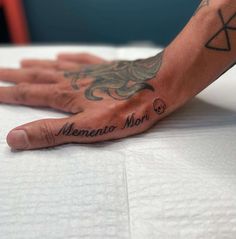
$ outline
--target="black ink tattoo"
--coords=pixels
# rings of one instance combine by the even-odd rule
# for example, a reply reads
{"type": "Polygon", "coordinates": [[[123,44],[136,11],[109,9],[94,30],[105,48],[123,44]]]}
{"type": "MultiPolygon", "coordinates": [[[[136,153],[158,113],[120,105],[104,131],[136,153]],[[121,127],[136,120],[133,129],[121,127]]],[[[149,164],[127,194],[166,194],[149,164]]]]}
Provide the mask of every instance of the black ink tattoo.
{"type": "Polygon", "coordinates": [[[71,84],[74,91],[79,89],[78,81],[86,77],[93,78],[92,82],[85,92],[85,95],[88,100],[92,100],[96,101],[103,100],[103,97],[97,96],[94,92],[98,90],[116,100],[124,100],[128,99],[134,95],[138,92],[144,90],[154,91],[154,87],[147,83],[147,82],[155,77],[159,71],[161,67],[164,51],[153,57],[147,59],[143,59],[134,61],[118,61],[111,64],[106,64],[95,66],[91,66],[79,72],[69,72],[65,73],[65,77],[72,78],[71,84]]]}
{"type": "Polygon", "coordinates": [[[232,47],[232,45],[231,40],[229,35],[229,31],[236,31],[236,26],[234,26],[230,25],[236,17],[236,12],[226,21],[225,21],[221,10],[218,10],[218,14],[222,24],[222,26],[209,40],[206,44],[205,47],[212,50],[221,51],[231,51],[232,47]],[[221,39],[224,39],[222,43],[221,40],[221,39]]]}
{"type": "Polygon", "coordinates": [[[166,108],[167,108],[165,103],[162,99],[158,98],[159,99],[155,99],[153,103],[153,108],[155,112],[159,115],[163,114],[165,112],[166,108]]]}
{"type": "Polygon", "coordinates": [[[149,117],[148,113],[147,113],[140,118],[135,118],[135,113],[131,114],[133,115],[128,116],[125,123],[123,128],[122,129],[137,127],[141,125],[146,121],[149,121],[150,118],[149,117]]]}
{"type": "Polygon", "coordinates": [[[74,123],[68,124],[70,123],[66,123],[55,136],[62,136],[60,135],[67,136],[85,137],[89,138],[90,137],[95,137],[105,135],[114,132],[117,128],[117,126],[112,126],[114,125],[108,126],[103,127],[105,128],[95,129],[90,130],[88,129],[81,129],[75,128],[75,124],[74,123]]]}
{"type": "Polygon", "coordinates": [[[210,0],[202,0],[200,4],[194,14],[194,16],[204,7],[209,6],[210,0]]]}

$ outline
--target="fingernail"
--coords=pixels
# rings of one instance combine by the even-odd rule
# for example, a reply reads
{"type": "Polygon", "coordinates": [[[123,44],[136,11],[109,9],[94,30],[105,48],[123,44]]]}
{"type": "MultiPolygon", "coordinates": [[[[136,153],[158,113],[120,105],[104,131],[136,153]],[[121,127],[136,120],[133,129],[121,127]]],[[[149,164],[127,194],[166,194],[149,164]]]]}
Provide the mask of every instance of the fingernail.
{"type": "Polygon", "coordinates": [[[29,144],[28,136],[24,130],[14,130],[10,132],[7,137],[7,141],[10,147],[14,149],[18,149],[19,150],[28,148],[29,144]]]}

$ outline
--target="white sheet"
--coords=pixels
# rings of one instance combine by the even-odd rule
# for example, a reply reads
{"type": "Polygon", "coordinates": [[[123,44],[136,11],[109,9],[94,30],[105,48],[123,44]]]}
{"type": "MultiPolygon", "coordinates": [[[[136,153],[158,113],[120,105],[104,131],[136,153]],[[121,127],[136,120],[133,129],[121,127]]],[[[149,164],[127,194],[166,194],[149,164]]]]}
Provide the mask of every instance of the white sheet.
{"type": "MultiPolygon", "coordinates": [[[[236,81],[235,76],[236,68],[234,68],[183,108],[157,125],[145,134],[114,142],[94,145],[68,145],[50,149],[21,152],[11,152],[5,141],[5,136],[9,130],[18,125],[34,120],[51,117],[61,117],[60,113],[54,111],[5,105],[0,105],[0,239],[64,239],[68,238],[105,239],[158,239],[198,238],[205,239],[236,239],[236,81]]],[[[40,47],[18,48],[0,48],[0,66],[15,67],[21,58],[52,58],[58,51],[88,51],[110,59],[117,58],[131,59],[149,56],[156,53],[157,49],[146,48],[76,47],[40,47]]]]}

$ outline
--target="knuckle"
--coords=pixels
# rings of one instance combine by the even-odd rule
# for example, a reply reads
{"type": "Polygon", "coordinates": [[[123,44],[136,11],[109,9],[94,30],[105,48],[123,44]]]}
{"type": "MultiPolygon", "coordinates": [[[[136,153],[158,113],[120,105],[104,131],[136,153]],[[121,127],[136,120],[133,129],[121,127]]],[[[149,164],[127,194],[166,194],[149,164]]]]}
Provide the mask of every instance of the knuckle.
{"type": "Polygon", "coordinates": [[[40,72],[37,70],[32,70],[31,72],[30,70],[29,76],[31,80],[36,82],[37,81],[40,79],[40,72]]]}
{"type": "Polygon", "coordinates": [[[62,92],[62,91],[58,89],[54,91],[54,101],[55,105],[59,106],[63,106],[65,103],[66,102],[67,102],[70,97],[70,93],[68,92],[62,92]]]}
{"type": "Polygon", "coordinates": [[[50,146],[51,145],[55,145],[56,143],[55,137],[53,133],[53,128],[50,124],[45,122],[41,125],[39,131],[40,129],[40,140],[50,146]]]}
{"type": "Polygon", "coordinates": [[[76,107],[77,108],[79,109],[79,107],[77,107],[78,103],[77,105],[76,97],[70,92],[66,92],[68,91],[63,92],[59,90],[58,90],[53,94],[55,95],[54,100],[54,105],[57,107],[67,111],[70,112],[77,113],[72,111],[77,111],[76,107]]]}
{"type": "Polygon", "coordinates": [[[22,102],[27,100],[28,90],[28,85],[26,84],[19,84],[16,88],[16,93],[14,95],[15,101],[18,102],[22,102]]]}

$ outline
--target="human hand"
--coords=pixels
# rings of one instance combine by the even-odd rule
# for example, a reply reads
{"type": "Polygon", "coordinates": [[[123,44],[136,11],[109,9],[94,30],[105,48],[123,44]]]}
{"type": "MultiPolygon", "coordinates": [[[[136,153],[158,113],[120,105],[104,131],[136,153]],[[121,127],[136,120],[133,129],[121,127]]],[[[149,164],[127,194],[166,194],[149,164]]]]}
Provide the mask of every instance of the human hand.
{"type": "Polygon", "coordinates": [[[236,15],[235,8],[228,4],[232,0],[203,1],[195,14],[180,34],[166,47],[165,51],[147,59],[132,61],[126,61],[108,62],[90,55],[60,55],[56,61],[22,61],[22,68],[18,70],[0,69],[0,80],[16,83],[14,87],[0,87],[0,102],[5,103],[49,107],[71,113],[70,117],[59,119],[51,119],[41,120],[23,125],[16,128],[9,133],[7,139],[9,145],[15,149],[30,149],[48,147],[71,142],[84,143],[90,143],[121,138],[140,133],[146,130],[159,120],[171,113],[195,96],[218,78],[224,72],[234,64],[236,51],[235,44],[236,40],[235,35],[230,33],[234,32],[233,21],[236,15]]]}
{"type": "Polygon", "coordinates": [[[77,58],[71,59],[72,55],[61,55],[57,62],[49,61],[40,61],[30,60],[22,62],[22,69],[0,69],[0,79],[6,81],[15,83],[15,86],[7,87],[0,87],[0,103],[17,104],[37,107],[49,107],[66,112],[71,113],[71,116],[60,119],[49,119],[32,122],[18,127],[14,129],[8,134],[7,139],[8,144],[14,149],[31,149],[49,147],[66,143],[74,142],[79,143],[90,143],[121,138],[136,134],[143,132],[149,128],[158,120],[168,114],[165,97],[165,93],[160,91],[163,83],[159,84],[158,77],[164,55],[164,51],[155,56],[144,60],[131,61],[119,61],[110,63],[98,58],[91,56],[87,62],[83,62],[77,58]],[[58,65],[58,61],[64,62],[58,65]],[[92,65],[98,63],[104,64],[92,65]]]}

